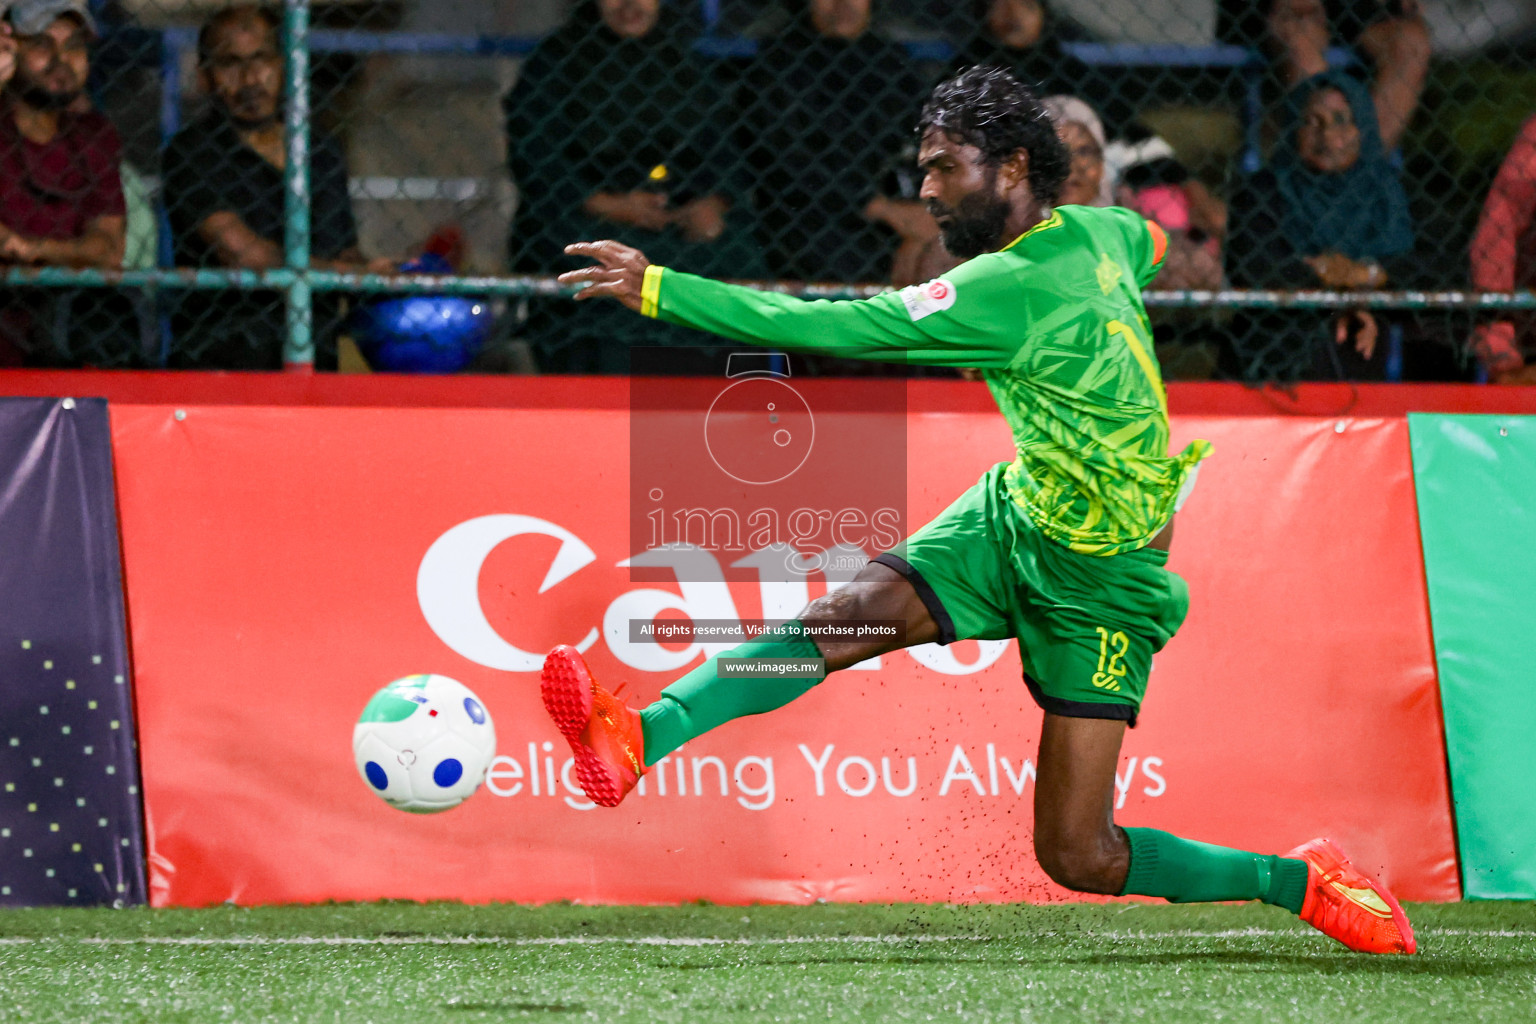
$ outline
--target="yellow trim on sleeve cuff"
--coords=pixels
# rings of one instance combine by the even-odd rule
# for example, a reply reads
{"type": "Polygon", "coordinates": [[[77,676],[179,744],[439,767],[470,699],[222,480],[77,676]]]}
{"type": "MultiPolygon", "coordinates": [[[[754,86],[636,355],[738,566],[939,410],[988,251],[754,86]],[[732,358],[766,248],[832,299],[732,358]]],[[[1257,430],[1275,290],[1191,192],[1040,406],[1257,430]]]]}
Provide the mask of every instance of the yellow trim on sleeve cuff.
{"type": "Polygon", "coordinates": [[[641,287],[641,304],[640,311],[642,315],[654,318],[659,315],[659,301],[662,278],[665,268],[651,263],[646,269],[641,287]]]}

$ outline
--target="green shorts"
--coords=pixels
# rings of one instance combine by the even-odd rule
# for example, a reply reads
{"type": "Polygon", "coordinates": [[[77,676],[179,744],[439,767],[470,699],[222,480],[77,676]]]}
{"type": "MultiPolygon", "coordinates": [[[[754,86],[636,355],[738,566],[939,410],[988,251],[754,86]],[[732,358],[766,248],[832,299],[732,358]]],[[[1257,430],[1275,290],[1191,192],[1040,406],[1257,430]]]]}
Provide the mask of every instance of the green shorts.
{"type": "Polygon", "coordinates": [[[911,582],[939,628],[941,645],[961,639],[1018,638],[1026,684],[1037,703],[1047,711],[1063,716],[1126,720],[1133,726],[1147,686],[1153,654],[1162,649],[1186,618],[1189,590],[1181,577],[1165,568],[1168,553],[1149,548],[1108,556],[1082,555],[1046,537],[1008,495],[1002,482],[1006,463],[997,465],[937,517],[893,550],[872,559],[900,572],[911,582]]]}

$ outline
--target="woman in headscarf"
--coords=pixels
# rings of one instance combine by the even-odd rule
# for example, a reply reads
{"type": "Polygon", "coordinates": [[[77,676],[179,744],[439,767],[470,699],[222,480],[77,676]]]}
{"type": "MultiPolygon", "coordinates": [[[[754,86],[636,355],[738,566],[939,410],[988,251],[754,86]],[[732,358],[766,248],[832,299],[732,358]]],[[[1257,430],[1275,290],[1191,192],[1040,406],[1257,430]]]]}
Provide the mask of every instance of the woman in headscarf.
{"type": "MultiPolygon", "coordinates": [[[[1256,174],[1233,195],[1227,251],[1228,278],[1235,287],[1291,289],[1381,289],[1411,273],[1414,229],[1401,180],[1382,145],[1371,95],[1364,85],[1343,71],[1328,71],[1305,80],[1288,94],[1281,109],[1280,138],[1268,168],[1256,174]]],[[[1319,327],[1310,317],[1267,313],[1242,317],[1234,322],[1232,361],[1227,368],[1247,378],[1380,378],[1384,370],[1384,347],[1377,344],[1381,328],[1375,315],[1352,309],[1319,327]]]]}
{"type": "MultiPolygon", "coordinates": [[[[697,32],[690,20],[659,0],[587,0],[577,5],[567,23],[537,45],[504,103],[510,167],[521,197],[508,246],[513,271],[551,275],[581,264],[562,253],[572,241],[612,238],[643,249],[660,264],[712,276],[750,279],[766,276],[726,119],[725,94],[692,50],[697,32]]],[[[698,345],[706,336],[652,319],[629,316],[623,308],[588,304],[577,317],[569,300],[533,300],[526,332],[545,371],[628,373],[632,347],[698,345]]]]}
{"type": "Polygon", "coordinates": [[[1042,103],[1055,124],[1058,136],[1071,154],[1071,172],[1058,197],[1057,205],[1079,205],[1105,207],[1112,205],[1112,182],[1106,172],[1105,162],[1106,134],[1100,117],[1087,102],[1072,95],[1052,95],[1044,98],[1042,103]]]}

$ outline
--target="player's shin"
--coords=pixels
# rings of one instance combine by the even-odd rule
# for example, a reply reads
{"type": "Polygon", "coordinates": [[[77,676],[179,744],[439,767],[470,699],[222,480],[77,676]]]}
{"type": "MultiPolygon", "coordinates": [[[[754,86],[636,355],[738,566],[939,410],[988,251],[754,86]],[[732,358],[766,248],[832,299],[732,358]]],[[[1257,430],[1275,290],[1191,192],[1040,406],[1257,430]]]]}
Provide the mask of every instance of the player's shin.
{"type": "Polygon", "coordinates": [[[707,661],[664,689],[659,699],[641,711],[646,765],[651,765],[689,740],[733,719],[771,711],[799,697],[825,678],[825,671],[812,675],[755,676],[722,674],[719,659],[822,659],[821,653],[798,620],[792,620],[760,638],[746,642],[707,661]]]}
{"type": "Polygon", "coordinates": [[[1173,903],[1259,900],[1300,914],[1307,887],[1307,866],[1303,860],[1252,853],[1188,840],[1156,829],[1124,828],[1132,852],[1126,883],[1121,895],[1139,895],[1165,898],[1173,903]]]}

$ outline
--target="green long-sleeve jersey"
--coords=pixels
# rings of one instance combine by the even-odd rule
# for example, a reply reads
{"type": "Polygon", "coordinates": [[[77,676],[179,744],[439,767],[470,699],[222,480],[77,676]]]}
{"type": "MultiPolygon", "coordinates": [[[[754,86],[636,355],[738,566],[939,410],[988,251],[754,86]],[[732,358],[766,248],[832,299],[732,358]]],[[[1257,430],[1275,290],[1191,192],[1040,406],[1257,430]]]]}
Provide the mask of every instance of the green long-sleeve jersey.
{"type": "Polygon", "coordinates": [[[1166,401],[1140,291],[1158,273],[1167,245],[1162,230],[1130,210],[1065,206],[1003,249],[970,260],[934,281],[859,301],[805,301],[650,266],[642,288],[642,313],[749,343],[796,351],[876,360],[980,369],[1012,432],[1017,456],[1004,475],[1013,500],[1047,536],[1081,553],[1107,555],[1143,547],[1171,517],[1182,490],[1212,446],[1196,440],[1177,456],[1170,456],[1166,401]]]}

